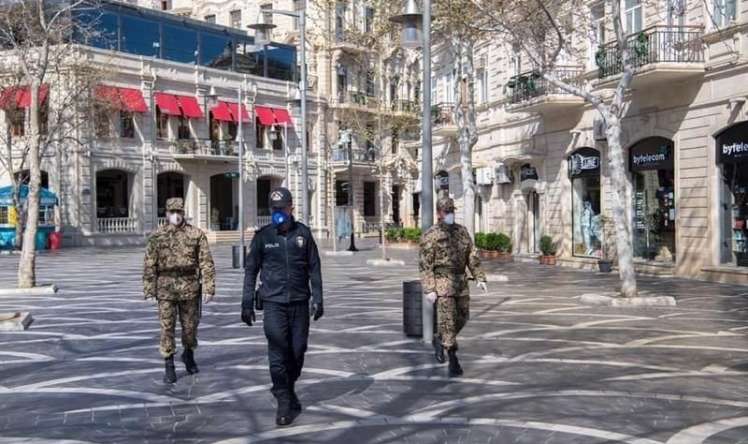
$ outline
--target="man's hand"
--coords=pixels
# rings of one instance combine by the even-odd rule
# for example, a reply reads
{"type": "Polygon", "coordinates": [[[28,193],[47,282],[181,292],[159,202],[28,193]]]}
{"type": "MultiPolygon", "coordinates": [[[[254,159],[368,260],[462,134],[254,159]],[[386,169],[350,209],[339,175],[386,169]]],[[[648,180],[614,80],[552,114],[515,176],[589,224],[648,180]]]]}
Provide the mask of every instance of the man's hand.
{"type": "Polygon", "coordinates": [[[311,312],[311,316],[315,322],[316,321],[318,320],[323,316],[324,312],[323,305],[321,302],[314,302],[313,304],[312,302],[311,312]]]}
{"type": "Polygon", "coordinates": [[[213,299],[216,296],[213,294],[204,294],[203,297],[203,303],[206,304],[210,303],[213,299]]]}
{"type": "Polygon", "coordinates": [[[241,318],[244,323],[251,327],[256,320],[255,313],[253,308],[243,308],[241,314],[241,318]]]}
{"type": "Polygon", "coordinates": [[[477,287],[483,291],[485,293],[489,292],[488,291],[486,282],[481,281],[477,283],[477,287]]]}
{"type": "Polygon", "coordinates": [[[433,304],[436,302],[438,296],[436,292],[431,292],[425,295],[425,296],[428,301],[433,304]]]}

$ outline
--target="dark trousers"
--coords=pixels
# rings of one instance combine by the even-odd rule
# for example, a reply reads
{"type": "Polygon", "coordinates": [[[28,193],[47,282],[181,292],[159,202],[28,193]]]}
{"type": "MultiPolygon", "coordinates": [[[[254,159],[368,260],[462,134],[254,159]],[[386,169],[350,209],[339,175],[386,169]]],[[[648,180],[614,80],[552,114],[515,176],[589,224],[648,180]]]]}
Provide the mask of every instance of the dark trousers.
{"type": "Polygon", "coordinates": [[[288,402],[295,383],[301,374],[308,341],[310,321],[309,302],[296,302],[288,304],[265,302],[263,322],[265,335],[268,341],[268,351],[271,379],[273,385],[271,391],[280,402],[288,402]]]}

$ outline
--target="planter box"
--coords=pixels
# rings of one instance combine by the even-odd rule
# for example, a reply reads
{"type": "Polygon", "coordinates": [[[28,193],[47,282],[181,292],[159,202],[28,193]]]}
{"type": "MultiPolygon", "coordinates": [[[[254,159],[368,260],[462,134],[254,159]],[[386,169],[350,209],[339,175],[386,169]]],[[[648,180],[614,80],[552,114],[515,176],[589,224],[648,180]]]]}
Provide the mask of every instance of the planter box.
{"type": "Polygon", "coordinates": [[[540,265],[546,265],[555,266],[557,262],[557,260],[556,256],[544,256],[542,255],[538,257],[540,265]]]}
{"type": "Polygon", "coordinates": [[[604,260],[599,260],[598,263],[598,267],[600,272],[606,273],[610,273],[612,270],[613,263],[612,261],[604,260]]]}

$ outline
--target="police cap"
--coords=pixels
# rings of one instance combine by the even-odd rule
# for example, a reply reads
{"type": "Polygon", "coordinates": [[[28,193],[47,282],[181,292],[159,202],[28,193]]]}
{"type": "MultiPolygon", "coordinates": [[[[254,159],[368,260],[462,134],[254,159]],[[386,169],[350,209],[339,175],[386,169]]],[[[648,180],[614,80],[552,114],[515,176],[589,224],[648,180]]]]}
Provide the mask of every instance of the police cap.
{"type": "Polygon", "coordinates": [[[278,187],[270,193],[269,203],[271,208],[286,208],[292,205],[293,200],[291,192],[286,188],[282,187],[278,187]]]}

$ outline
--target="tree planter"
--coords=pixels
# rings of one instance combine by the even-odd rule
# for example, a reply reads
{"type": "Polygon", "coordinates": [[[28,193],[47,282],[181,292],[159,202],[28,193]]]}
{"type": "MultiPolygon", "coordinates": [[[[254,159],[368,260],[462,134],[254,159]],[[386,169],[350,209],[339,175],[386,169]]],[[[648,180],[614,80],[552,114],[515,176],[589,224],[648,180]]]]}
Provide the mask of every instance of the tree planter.
{"type": "Polygon", "coordinates": [[[539,263],[542,265],[546,265],[555,266],[557,262],[557,260],[556,256],[550,255],[552,256],[546,256],[543,255],[539,256],[539,263]]]}
{"type": "Polygon", "coordinates": [[[479,250],[479,256],[481,259],[490,260],[496,259],[498,258],[500,253],[498,251],[490,250],[479,250]]]}
{"type": "Polygon", "coordinates": [[[599,271],[603,273],[610,273],[612,270],[613,262],[608,260],[599,260],[598,263],[599,271]]]}
{"type": "Polygon", "coordinates": [[[498,255],[496,259],[499,263],[506,263],[513,262],[513,257],[511,253],[509,252],[498,252],[498,255]]]}

